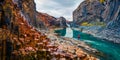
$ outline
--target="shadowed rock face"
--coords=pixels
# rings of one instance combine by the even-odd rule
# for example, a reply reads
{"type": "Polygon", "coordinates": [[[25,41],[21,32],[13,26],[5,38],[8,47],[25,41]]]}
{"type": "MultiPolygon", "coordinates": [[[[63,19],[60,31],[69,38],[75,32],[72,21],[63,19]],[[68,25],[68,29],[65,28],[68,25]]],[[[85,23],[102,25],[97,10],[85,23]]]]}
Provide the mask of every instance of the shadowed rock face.
{"type": "Polygon", "coordinates": [[[34,0],[18,0],[18,7],[20,8],[21,12],[25,17],[30,25],[37,27],[36,13],[36,9],[35,5],[34,0]]]}
{"type": "Polygon", "coordinates": [[[66,19],[63,17],[61,17],[57,19],[60,23],[60,27],[67,27],[66,23],[66,19]]]}
{"type": "Polygon", "coordinates": [[[89,22],[102,21],[103,17],[102,18],[102,14],[105,8],[104,9],[104,5],[99,2],[99,0],[85,0],[85,1],[81,3],[78,7],[73,13],[73,19],[75,23],[79,24],[83,22],[89,22]]]}
{"type": "Polygon", "coordinates": [[[106,0],[102,3],[98,0],[85,0],[73,13],[73,18],[75,23],[81,24],[83,22],[92,22],[101,21],[105,23],[106,23],[106,27],[100,31],[101,32],[97,34],[104,37],[102,38],[105,38],[111,41],[113,41],[117,43],[120,43],[120,36],[119,38],[120,34],[120,0],[106,0]]]}
{"type": "MultiPolygon", "coordinates": [[[[37,27],[36,12],[35,7],[34,0],[8,0],[2,1],[0,0],[0,56],[1,54],[0,59],[3,60],[37,60],[41,59],[42,60],[46,59],[47,60],[51,60],[53,59],[58,60],[62,57],[66,60],[66,59],[71,60],[76,60],[76,58],[79,59],[83,60],[92,59],[97,60],[97,58],[95,58],[92,56],[85,53],[82,49],[74,47],[76,48],[76,52],[73,54],[74,53],[67,51],[69,52],[63,52],[67,50],[65,50],[61,50],[59,46],[58,47],[59,43],[56,45],[55,46],[53,41],[52,43],[49,38],[44,34],[38,31],[35,27],[37,27]],[[73,56],[76,54],[76,57],[73,56]],[[71,59],[68,59],[69,58],[71,59]]],[[[72,50],[73,49],[68,49],[70,50],[72,50]]],[[[65,48],[67,49],[69,48],[65,48]]]]}
{"type": "Polygon", "coordinates": [[[106,8],[103,15],[104,15],[104,21],[106,21],[108,23],[106,27],[100,34],[101,34],[105,37],[103,38],[106,38],[110,40],[115,42],[116,43],[120,43],[120,0],[107,0],[107,3],[106,8]]]}
{"type": "Polygon", "coordinates": [[[1,2],[1,6],[4,5],[4,7],[0,7],[0,8],[4,10],[0,10],[4,12],[6,18],[10,19],[11,23],[13,19],[14,21],[15,18],[14,11],[16,8],[19,12],[18,13],[22,15],[25,20],[27,20],[28,23],[32,26],[33,26],[37,27],[36,14],[36,9],[35,5],[34,0],[13,0],[7,1],[5,0],[3,3],[3,0],[0,1],[1,2]]]}

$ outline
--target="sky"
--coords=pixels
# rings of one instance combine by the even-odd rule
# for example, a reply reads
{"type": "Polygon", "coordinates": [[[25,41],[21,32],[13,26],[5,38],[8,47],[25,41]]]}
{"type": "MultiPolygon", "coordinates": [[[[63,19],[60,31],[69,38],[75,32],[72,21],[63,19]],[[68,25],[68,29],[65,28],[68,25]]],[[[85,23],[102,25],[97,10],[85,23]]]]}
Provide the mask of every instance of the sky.
{"type": "Polygon", "coordinates": [[[57,18],[61,17],[62,16],[66,18],[67,20],[72,21],[73,20],[72,15],[73,11],[77,8],[82,1],[85,1],[83,0],[35,0],[36,6],[37,11],[40,12],[46,13],[57,18]]]}

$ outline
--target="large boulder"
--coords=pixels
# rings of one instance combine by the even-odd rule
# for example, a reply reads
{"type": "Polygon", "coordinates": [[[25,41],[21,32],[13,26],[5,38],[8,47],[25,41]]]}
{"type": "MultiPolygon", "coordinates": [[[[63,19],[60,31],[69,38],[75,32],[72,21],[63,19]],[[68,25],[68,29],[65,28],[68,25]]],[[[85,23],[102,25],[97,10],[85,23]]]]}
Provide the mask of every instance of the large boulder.
{"type": "Polygon", "coordinates": [[[60,27],[67,27],[66,23],[66,19],[63,17],[61,17],[57,19],[59,22],[60,27]]]}

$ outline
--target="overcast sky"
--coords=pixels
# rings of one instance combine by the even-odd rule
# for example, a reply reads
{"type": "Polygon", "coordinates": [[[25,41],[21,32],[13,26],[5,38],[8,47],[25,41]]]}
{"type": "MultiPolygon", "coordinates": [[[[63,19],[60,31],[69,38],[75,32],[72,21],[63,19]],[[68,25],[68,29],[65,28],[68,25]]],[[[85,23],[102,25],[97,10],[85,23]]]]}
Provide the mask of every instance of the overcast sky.
{"type": "Polygon", "coordinates": [[[66,18],[66,19],[71,21],[72,19],[72,13],[78,6],[82,1],[85,1],[83,0],[35,0],[36,4],[37,11],[41,12],[46,13],[53,16],[58,18],[58,17],[62,16],[66,18]]]}

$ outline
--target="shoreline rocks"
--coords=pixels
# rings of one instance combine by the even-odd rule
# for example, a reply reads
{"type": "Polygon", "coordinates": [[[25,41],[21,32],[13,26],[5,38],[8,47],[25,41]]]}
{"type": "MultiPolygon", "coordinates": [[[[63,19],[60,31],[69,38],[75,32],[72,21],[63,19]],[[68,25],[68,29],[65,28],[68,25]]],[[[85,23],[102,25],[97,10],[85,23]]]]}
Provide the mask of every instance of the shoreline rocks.
{"type": "MultiPolygon", "coordinates": [[[[60,49],[66,52],[72,53],[71,54],[74,54],[78,56],[87,56],[87,57],[89,56],[92,55],[92,57],[94,57],[93,54],[97,54],[98,53],[98,54],[101,53],[95,49],[94,49],[89,46],[87,44],[85,44],[85,42],[82,42],[82,41],[76,40],[72,38],[66,38],[66,37],[56,36],[56,34],[54,32],[50,32],[47,34],[47,36],[51,41],[54,42],[55,45],[58,45],[59,49],[60,49]],[[78,54],[77,52],[79,52],[78,54]],[[91,52],[90,54],[89,52],[91,52]],[[79,55],[80,53],[81,55],[79,55]],[[54,38],[54,39],[53,39],[54,38]],[[80,52],[81,52],[81,53],[80,52]]],[[[50,30],[53,31],[54,29],[50,30]]],[[[56,30],[56,29],[55,29],[56,30]]],[[[98,59],[98,58],[97,58],[98,59]]]]}

